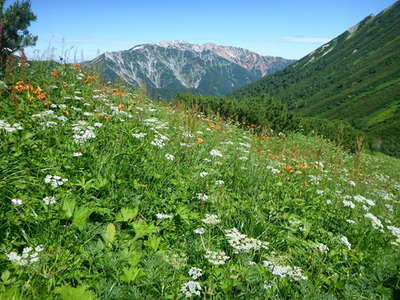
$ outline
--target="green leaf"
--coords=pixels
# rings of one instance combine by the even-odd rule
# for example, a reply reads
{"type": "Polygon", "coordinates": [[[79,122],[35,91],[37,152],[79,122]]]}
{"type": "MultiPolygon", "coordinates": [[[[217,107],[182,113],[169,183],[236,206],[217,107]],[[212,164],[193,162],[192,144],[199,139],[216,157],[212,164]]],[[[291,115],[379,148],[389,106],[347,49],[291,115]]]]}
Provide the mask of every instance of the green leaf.
{"type": "Polygon", "coordinates": [[[150,236],[148,240],[144,242],[144,245],[150,248],[154,251],[157,251],[159,248],[161,241],[161,237],[155,236],[150,236]]]}
{"type": "Polygon", "coordinates": [[[103,233],[102,232],[102,236],[107,245],[109,245],[111,246],[115,238],[116,233],[116,229],[114,225],[115,224],[109,223],[106,227],[103,233]]]}
{"type": "Polygon", "coordinates": [[[62,204],[62,208],[61,209],[62,215],[64,218],[68,218],[68,219],[72,217],[73,215],[74,210],[76,205],[76,203],[75,199],[65,199],[62,204]]]}
{"type": "Polygon", "coordinates": [[[123,273],[120,277],[120,280],[125,282],[129,282],[132,283],[139,279],[140,277],[144,276],[144,272],[142,269],[135,267],[131,267],[129,268],[125,268],[123,269],[123,273]]]}
{"type": "Polygon", "coordinates": [[[137,216],[138,212],[138,207],[131,208],[125,207],[120,210],[120,211],[116,216],[116,221],[119,222],[128,222],[132,220],[137,216]]]}
{"type": "Polygon", "coordinates": [[[77,226],[81,232],[86,225],[88,221],[88,218],[92,212],[92,211],[90,208],[86,207],[78,207],[80,208],[76,209],[73,217],[73,223],[76,227],[77,226]]]}
{"type": "Polygon", "coordinates": [[[152,233],[158,232],[158,228],[152,224],[148,224],[137,222],[133,223],[132,222],[133,229],[134,227],[135,235],[134,240],[136,240],[148,235],[152,233]]]}
{"type": "Polygon", "coordinates": [[[86,287],[82,286],[79,286],[75,288],[67,285],[61,287],[56,289],[54,293],[59,294],[59,299],[64,300],[92,300],[99,299],[90,291],[86,290],[86,287]]]}

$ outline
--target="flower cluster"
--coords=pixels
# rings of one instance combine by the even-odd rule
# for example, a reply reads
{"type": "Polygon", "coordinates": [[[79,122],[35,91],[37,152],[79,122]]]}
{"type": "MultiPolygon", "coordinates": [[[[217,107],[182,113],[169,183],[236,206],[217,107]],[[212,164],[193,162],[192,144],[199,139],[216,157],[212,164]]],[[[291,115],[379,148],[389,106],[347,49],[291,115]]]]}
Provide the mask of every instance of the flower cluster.
{"type": "Polygon", "coordinates": [[[22,205],[23,203],[23,201],[19,199],[11,199],[11,203],[16,206],[22,205]]]}
{"type": "Polygon", "coordinates": [[[195,280],[199,278],[203,275],[202,273],[202,269],[195,267],[191,267],[188,272],[188,274],[191,278],[195,280]]]}
{"type": "Polygon", "coordinates": [[[10,132],[10,133],[14,132],[18,130],[22,130],[24,128],[19,124],[17,123],[11,124],[5,121],[1,120],[0,121],[0,129],[2,129],[6,131],[6,132],[10,132]]]}
{"type": "Polygon", "coordinates": [[[221,218],[220,220],[219,216],[212,214],[206,214],[204,219],[203,217],[202,221],[203,223],[213,225],[217,224],[221,222],[221,218]]]}
{"type": "Polygon", "coordinates": [[[55,188],[64,185],[67,181],[68,183],[68,179],[64,179],[57,175],[46,175],[44,181],[46,184],[50,184],[51,186],[55,188]]]}
{"type": "Polygon", "coordinates": [[[168,153],[166,154],[165,155],[165,159],[170,160],[168,161],[173,161],[175,159],[174,155],[168,153]]]}
{"type": "Polygon", "coordinates": [[[190,297],[193,295],[195,295],[200,296],[201,290],[201,286],[198,282],[194,281],[188,281],[181,286],[181,292],[185,294],[185,296],[189,298],[190,297]]]}
{"type": "Polygon", "coordinates": [[[226,255],[227,254],[223,251],[213,251],[207,250],[205,256],[205,257],[211,264],[218,265],[223,265],[230,257],[226,255]]]}
{"type": "Polygon", "coordinates": [[[210,151],[210,155],[214,157],[222,157],[222,153],[218,150],[217,149],[213,149],[210,151]]]}
{"type": "Polygon", "coordinates": [[[371,220],[372,224],[372,226],[376,229],[383,229],[383,226],[381,222],[376,216],[371,213],[368,213],[363,216],[371,220]]]}
{"type": "Polygon", "coordinates": [[[76,142],[81,144],[88,140],[93,139],[97,136],[95,135],[94,131],[95,129],[93,126],[87,125],[85,121],[81,121],[77,123],[72,125],[72,129],[74,133],[73,137],[76,142]]]}
{"type": "Polygon", "coordinates": [[[396,238],[396,243],[399,243],[400,245],[400,228],[393,226],[387,226],[387,227],[396,238]]]}
{"type": "Polygon", "coordinates": [[[55,204],[56,202],[56,198],[51,196],[46,196],[48,197],[44,197],[43,200],[46,205],[55,204]]]}
{"type": "Polygon", "coordinates": [[[348,240],[346,236],[343,236],[339,238],[339,241],[344,245],[350,250],[351,248],[351,244],[348,240]]]}
{"type": "Polygon", "coordinates": [[[273,275],[278,276],[283,278],[285,277],[289,277],[297,281],[302,280],[308,280],[307,276],[304,275],[302,271],[299,267],[283,266],[271,261],[263,261],[263,264],[273,275]]]}
{"type": "Polygon", "coordinates": [[[254,249],[254,250],[258,250],[264,248],[265,250],[268,246],[268,243],[258,240],[254,238],[251,238],[239,232],[236,228],[232,228],[224,231],[229,243],[234,249],[234,253],[247,253],[254,249]]]}
{"type": "Polygon", "coordinates": [[[157,213],[156,215],[157,219],[172,219],[173,216],[161,213],[157,213]]]}
{"type": "Polygon", "coordinates": [[[39,253],[44,250],[43,246],[39,245],[33,249],[32,247],[25,247],[21,255],[15,252],[10,252],[12,253],[7,254],[7,256],[10,261],[22,266],[28,265],[39,261],[39,253]]]}

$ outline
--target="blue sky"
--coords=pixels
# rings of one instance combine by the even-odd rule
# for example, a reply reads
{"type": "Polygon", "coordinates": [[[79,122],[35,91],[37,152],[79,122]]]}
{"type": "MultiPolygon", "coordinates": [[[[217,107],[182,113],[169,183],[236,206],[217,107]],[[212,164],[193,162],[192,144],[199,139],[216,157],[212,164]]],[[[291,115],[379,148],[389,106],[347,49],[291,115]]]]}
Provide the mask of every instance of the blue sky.
{"type": "MultiPolygon", "coordinates": [[[[141,43],[156,42],[166,40],[183,40],[194,43],[212,42],[216,44],[238,46],[266,55],[281,56],[287,58],[300,58],[341,33],[370,14],[376,14],[396,1],[392,0],[221,0],[159,0],[155,1],[147,0],[32,0],[32,8],[38,19],[29,28],[32,33],[39,36],[37,46],[26,51],[30,58],[67,57],[71,60],[93,59],[98,54],[107,51],[125,50],[141,43]]],[[[10,4],[12,0],[5,1],[10,4]]]]}

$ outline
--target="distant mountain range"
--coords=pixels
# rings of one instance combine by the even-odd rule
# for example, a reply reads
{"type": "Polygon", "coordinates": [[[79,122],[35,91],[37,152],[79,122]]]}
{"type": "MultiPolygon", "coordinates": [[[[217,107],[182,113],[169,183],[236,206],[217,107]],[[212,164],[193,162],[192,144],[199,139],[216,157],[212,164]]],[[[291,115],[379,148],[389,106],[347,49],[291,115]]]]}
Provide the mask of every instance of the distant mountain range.
{"type": "Polygon", "coordinates": [[[144,85],[153,97],[171,98],[178,92],[184,91],[197,94],[221,95],[230,93],[243,86],[283,68],[296,61],[279,57],[263,56],[242,48],[218,45],[209,43],[200,45],[192,44],[182,41],[166,41],[157,43],[142,44],[125,51],[107,52],[84,64],[93,67],[107,79],[116,80],[121,80],[129,86],[137,86],[144,85]]]}
{"type": "Polygon", "coordinates": [[[369,16],[345,32],[295,63],[282,70],[240,89],[233,94],[238,97],[256,96],[264,93],[275,97],[287,103],[291,109],[295,110],[306,116],[310,116],[349,121],[352,125],[367,132],[374,147],[387,153],[400,155],[400,1],[395,3],[376,16],[369,16]]]}

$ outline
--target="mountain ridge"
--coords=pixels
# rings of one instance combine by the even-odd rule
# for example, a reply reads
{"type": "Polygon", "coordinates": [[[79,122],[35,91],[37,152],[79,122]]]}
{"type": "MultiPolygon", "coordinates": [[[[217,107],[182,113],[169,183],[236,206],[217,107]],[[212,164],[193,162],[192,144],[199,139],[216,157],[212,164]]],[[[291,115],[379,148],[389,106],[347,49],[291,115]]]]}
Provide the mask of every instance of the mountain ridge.
{"type": "Polygon", "coordinates": [[[105,52],[85,65],[96,67],[105,78],[115,80],[119,78],[129,86],[139,86],[144,85],[150,92],[152,96],[160,96],[168,98],[173,94],[180,91],[196,93],[204,93],[214,95],[220,95],[230,93],[236,88],[252,82],[262,77],[283,68],[294,61],[285,59],[280,57],[264,56],[243,48],[230,46],[221,46],[213,43],[193,44],[183,41],[178,40],[174,41],[165,41],[154,43],[139,44],[127,50],[110,52],[105,52]]]}

